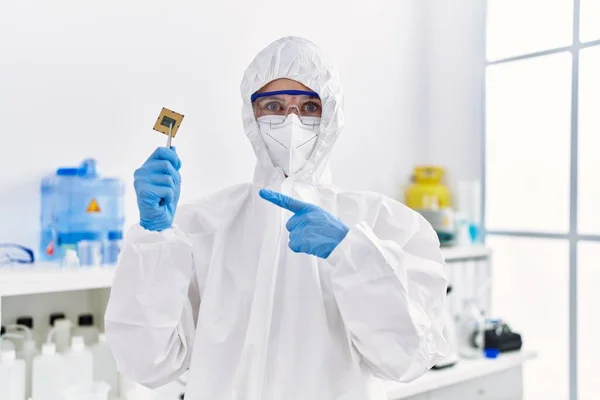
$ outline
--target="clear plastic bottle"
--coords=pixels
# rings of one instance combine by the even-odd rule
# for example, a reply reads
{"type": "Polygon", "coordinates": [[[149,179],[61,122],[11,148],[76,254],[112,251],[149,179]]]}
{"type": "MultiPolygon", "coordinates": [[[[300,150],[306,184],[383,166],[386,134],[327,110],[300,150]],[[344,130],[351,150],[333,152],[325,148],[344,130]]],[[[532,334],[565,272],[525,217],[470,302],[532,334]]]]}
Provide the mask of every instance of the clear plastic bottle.
{"type": "Polygon", "coordinates": [[[85,345],[90,346],[94,344],[98,341],[99,330],[94,324],[94,318],[93,314],[82,314],[78,316],[78,325],[73,331],[73,336],[80,336],[84,338],[85,345]]]}
{"type": "Polygon", "coordinates": [[[0,382],[5,383],[3,382],[9,381],[7,386],[0,387],[0,399],[13,400],[25,400],[25,364],[23,360],[17,360],[15,350],[6,350],[0,352],[0,382]]]}
{"type": "Polygon", "coordinates": [[[110,386],[109,397],[112,398],[118,397],[118,382],[119,380],[116,362],[112,353],[107,344],[106,335],[102,332],[98,337],[98,342],[93,345],[90,349],[93,355],[93,376],[94,382],[105,382],[110,386]]]}
{"type": "Polygon", "coordinates": [[[485,326],[485,319],[475,300],[470,299],[465,301],[462,314],[460,314],[458,324],[458,343],[459,353],[461,357],[470,359],[483,357],[483,337],[485,326]]]}
{"type": "Polygon", "coordinates": [[[466,214],[461,212],[457,212],[456,215],[457,239],[456,245],[464,247],[473,245],[469,231],[469,222],[467,219],[466,214]]]}
{"type": "Polygon", "coordinates": [[[63,356],[56,353],[56,347],[54,343],[45,343],[42,347],[42,353],[34,358],[32,372],[32,398],[36,400],[62,400],[62,394],[64,389],[65,377],[64,361],[63,356]]]}
{"type": "Polygon", "coordinates": [[[102,263],[103,243],[99,240],[82,240],[77,243],[77,252],[80,262],[80,266],[91,267],[99,267],[102,263]]]}
{"type": "Polygon", "coordinates": [[[64,354],[65,372],[65,390],[78,385],[92,384],[93,380],[93,357],[91,352],[85,348],[85,343],[83,337],[79,336],[73,336],[70,349],[64,354]]]}
{"type": "Polygon", "coordinates": [[[108,234],[108,239],[105,244],[104,250],[103,261],[104,264],[109,265],[116,264],[120,253],[122,248],[122,243],[123,235],[122,231],[110,231],[108,234]]]}

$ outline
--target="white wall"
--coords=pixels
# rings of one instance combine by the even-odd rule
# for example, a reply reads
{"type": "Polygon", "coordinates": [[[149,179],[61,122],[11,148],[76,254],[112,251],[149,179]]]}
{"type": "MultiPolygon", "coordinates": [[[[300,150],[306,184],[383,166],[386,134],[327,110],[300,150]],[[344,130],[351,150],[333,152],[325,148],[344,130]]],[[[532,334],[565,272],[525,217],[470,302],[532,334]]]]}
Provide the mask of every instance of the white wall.
{"type": "Polygon", "coordinates": [[[427,71],[426,78],[423,82],[426,98],[424,102],[426,106],[426,138],[424,162],[437,164],[445,167],[447,171],[447,180],[452,189],[456,192],[458,180],[481,180],[482,164],[482,148],[484,99],[485,27],[485,0],[428,0],[426,13],[426,38],[425,42],[427,71]]]}
{"type": "Polygon", "coordinates": [[[419,84],[422,67],[421,53],[422,4],[419,0],[331,1],[312,4],[264,1],[146,1],[4,0],[0,33],[0,122],[3,151],[0,160],[0,242],[15,242],[36,247],[39,222],[39,178],[61,165],[75,165],[84,157],[96,157],[101,174],[122,177],[128,185],[126,208],[129,224],[137,221],[137,209],[132,188],[132,173],[156,146],[163,145],[166,138],[151,129],[161,107],[166,106],[187,115],[175,143],[184,162],[182,198],[184,202],[226,186],[251,179],[255,158],[241,128],[239,84],[244,69],[256,52],[281,35],[302,35],[321,45],[339,67],[346,90],[347,127],[332,158],[335,182],[343,188],[374,190],[396,197],[422,152],[423,94],[419,84]]]}

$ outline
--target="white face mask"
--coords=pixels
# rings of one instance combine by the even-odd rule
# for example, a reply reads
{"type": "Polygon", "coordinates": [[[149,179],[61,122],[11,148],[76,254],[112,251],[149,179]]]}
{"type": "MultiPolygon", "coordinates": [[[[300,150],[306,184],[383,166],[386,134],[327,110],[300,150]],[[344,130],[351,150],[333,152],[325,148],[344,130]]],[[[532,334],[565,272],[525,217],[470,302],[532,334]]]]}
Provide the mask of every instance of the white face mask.
{"type": "Polygon", "coordinates": [[[302,168],[312,153],[316,144],[319,131],[320,118],[316,117],[302,117],[302,122],[296,114],[292,113],[286,117],[285,121],[280,124],[282,116],[262,116],[256,119],[259,125],[261,135],[266,145],[268,153],[274,165],[282,168],[285,174],[288,176],[297,172],[302,168]]]}

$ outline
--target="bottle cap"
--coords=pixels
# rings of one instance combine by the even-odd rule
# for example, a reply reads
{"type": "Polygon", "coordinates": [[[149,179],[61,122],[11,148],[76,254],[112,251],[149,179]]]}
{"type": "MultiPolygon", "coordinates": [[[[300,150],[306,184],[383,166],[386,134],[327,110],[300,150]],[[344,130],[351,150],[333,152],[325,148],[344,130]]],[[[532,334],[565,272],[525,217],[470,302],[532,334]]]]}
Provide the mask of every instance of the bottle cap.
{"type": "Polygon", "coordinates": [[[54,326],[54,322],[57,320],[66,318],[65,314],[60,312],[56,312],[58,313],[54,313],[50,314],[50,326],[54,326]]]}
{"type": "Polygon", "coordinates": [[[54,343],[48,342],[50,343],[44,343],[42,347],[42,355],[52,355],[56,354],[56,346],[54,343]]]}
{"type": "Polygon", "coordinates": [[[80,336],[73,336],[71,340],[71,349],[75,351],[80,351],[84,349],[85,347],[85,345],[84,338],[80,336]]]}
{"type": "Polygon", "coordinates": [[[28,327],[29,329],[33,329],[34,324],[33,323],[33,318],[30,316],[22,316],[17,318],[16,323],[18,325],[20,325],[28,327]]]}
{"type": "Polygon", "coordinates": [[[93,326],[94,324],[94,316],[91,314],[80,314],[78,318],[78,325],[81,326],[93,326]]]}
{"type": "Polygon", "coordinates": [[[58,329],[70,329],[72,324],[71,321],[65,318],[61,319],[56,320],[54,326],[58,329]]]}
{"type": "Polygon", "coordinates": [[[108,240],[122,240],[123,238],[123,232],[121,231],[109,231],[108,234],[108,240]]]}
{"type": "Polygon", "coordinates": [[[499,353],[500,353],[498,349],[494,348],[487,348],[484,350],[484,354],[486,358],[494,359],[498,357],[499,353]]]}

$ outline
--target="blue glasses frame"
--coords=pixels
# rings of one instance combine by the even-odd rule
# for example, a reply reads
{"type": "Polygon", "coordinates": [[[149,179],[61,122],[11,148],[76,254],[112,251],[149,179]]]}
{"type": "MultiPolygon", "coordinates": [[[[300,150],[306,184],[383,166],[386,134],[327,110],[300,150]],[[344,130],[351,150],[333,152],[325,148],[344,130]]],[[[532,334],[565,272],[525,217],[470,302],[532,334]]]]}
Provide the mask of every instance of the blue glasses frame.
{"type": "Polygon", "coordinates": [[[4,244],[0,243],[0,265],[13,264],[32,264],[35,262],[35,258],[33,250],[23,246],[17,244],[5,243],[4,244]]]}
{"type": "Polygon", "coordinates": [[[254,93],[251,97],[251,102],[253,102],[259,98],[277,95],[283,95],[281,94],[289,95],[293,95],[297,96],[304,95],[310,96],[316,98],[320,98],[316,92],[300,90],[281,90],[277,91],[273,91],[260,93],[254,93]]]}

